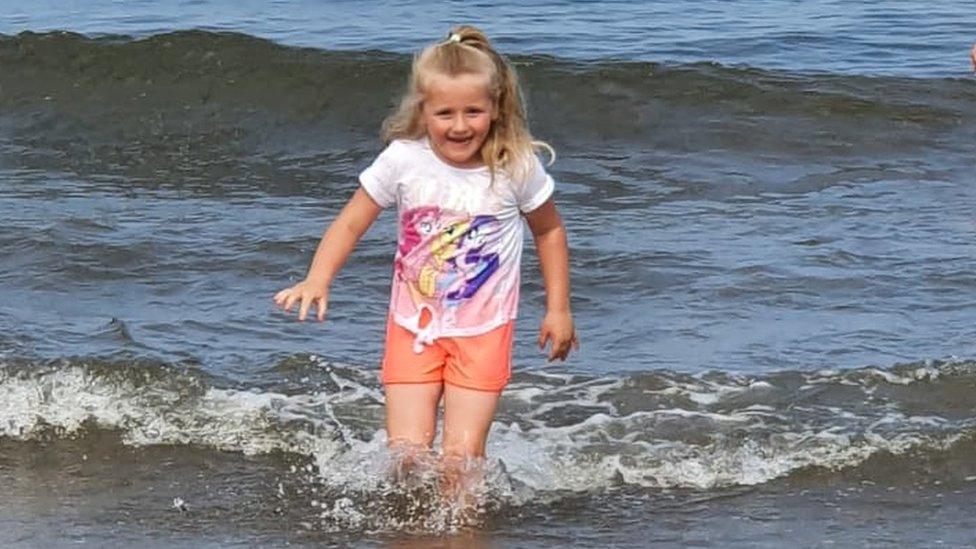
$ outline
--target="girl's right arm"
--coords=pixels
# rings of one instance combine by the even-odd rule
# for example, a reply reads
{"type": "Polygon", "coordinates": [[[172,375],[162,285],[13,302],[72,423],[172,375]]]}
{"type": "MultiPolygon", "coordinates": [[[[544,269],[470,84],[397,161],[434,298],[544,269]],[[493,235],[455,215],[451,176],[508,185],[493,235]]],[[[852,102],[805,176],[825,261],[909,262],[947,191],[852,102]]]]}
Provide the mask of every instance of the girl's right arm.
{"type": "Polygon", "coordinates": [[[317,304],[317,320],[324,320],[328,302],[329,286],[360,238],[377,218],[382,209],[360,186],[337,217],[330,225],[324,234],[315,254],[305,280],[291,287],[280,291],[274,297],[274,302],[285,311],[290,311],[296,301],[299,305],[298,320],[304,321],[310,308],[317,304]]]}

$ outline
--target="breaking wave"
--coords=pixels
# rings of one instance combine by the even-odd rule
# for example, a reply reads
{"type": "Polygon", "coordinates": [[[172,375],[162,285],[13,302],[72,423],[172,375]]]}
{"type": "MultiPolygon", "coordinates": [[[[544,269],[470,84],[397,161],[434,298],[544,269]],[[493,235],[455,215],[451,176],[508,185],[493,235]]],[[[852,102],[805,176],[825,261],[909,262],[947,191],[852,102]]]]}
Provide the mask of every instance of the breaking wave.
{"type": "MultiPolygon", "coordinates": [[[[811,467],[838,469],[854,467],[877,453],[901,454],[915,449],[942,451],[973,432],[975,419],[970,396],[976,381],[976,363],[962,361],[901,365],[889,369],[869,368],[845,371],[783,372],[759,377],[733,376],[712,372],[698,375],[658,372],[609,377],[550,374],[521,374],[506,391],[489,442],[488,454],[501,462],[513,482],[534,492],[600,490],[623,484],[650,487],[716,488],[760,484],[811,467]]],[[[18,441],[47,437],[81,437],[91,428],[116,430],[126,445],[197,445],[246,454],[285,453],[306,456],[317,463],[324,479],[371,483],[371,473],[363,469],[364,457],[383,452],[382,393],[377,382],[357,369],[306,356],[289,358],[291,363],[304,362],[310,391],[221,388],[198,374],[158,364],[69,359],[41,364],[7,360],[0,368],[0,436],[18,441]]]]}

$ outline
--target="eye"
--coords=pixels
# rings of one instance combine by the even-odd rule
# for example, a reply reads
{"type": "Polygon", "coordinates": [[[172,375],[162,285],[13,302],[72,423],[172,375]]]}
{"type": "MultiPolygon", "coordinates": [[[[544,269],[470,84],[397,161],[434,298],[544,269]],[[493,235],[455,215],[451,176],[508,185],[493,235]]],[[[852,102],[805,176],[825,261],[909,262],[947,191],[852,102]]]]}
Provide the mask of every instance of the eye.
{"type": "Polygon", "coordinates": [[[480,227],[472,229],[467,233],[466,238],[467,242],[469,242],[473,245],[480,243],[484,240],[484,236],[480,227]]]}

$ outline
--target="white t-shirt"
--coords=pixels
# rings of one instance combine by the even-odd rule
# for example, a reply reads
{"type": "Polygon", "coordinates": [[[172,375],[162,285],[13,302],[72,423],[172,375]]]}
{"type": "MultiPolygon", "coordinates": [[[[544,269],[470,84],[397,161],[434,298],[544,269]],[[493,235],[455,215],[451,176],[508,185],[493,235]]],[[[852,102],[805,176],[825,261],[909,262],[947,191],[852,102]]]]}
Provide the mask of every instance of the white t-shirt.
{"type": "Polygon", "coordinates": [[[426,139],[393,141],[360,176],[361,186],[384,209],[396,203],[398,210],[398,245],[395,260],[390,309],[392,320],[416,335],[414,350],[419,352],[437,337],[471,336],[485,333],[515,318],[517,313],[523,233],[523,224],[520,213],[528,213],[540,206],[553,194],[554,182],[538,160],[526,181],[514,182],[498,170],[493,183],[487,167],[464,169],[451,166],[437,157],[426,139]],[[425,325],[421,326],[421,316],[424,309],[429,312],[424,317],[425,325]]]}

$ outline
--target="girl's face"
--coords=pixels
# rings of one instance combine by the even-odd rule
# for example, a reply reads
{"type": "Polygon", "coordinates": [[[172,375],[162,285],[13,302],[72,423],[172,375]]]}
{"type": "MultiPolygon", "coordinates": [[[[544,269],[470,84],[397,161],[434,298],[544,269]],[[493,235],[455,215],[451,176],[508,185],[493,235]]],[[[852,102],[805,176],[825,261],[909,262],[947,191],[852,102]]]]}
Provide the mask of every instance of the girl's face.
{"type": "Polygon", "coordinates": [[[494,103],[490,95],[487,77],[476,74],[462,74],[454,77],[435,73],[427,82],[422,109],[422,117],[430,143],[435,153],[444,161],[453,166],[461,168],[473,168],[483,165],[480,150],[488,134],[495,115],[494,103]]]}

